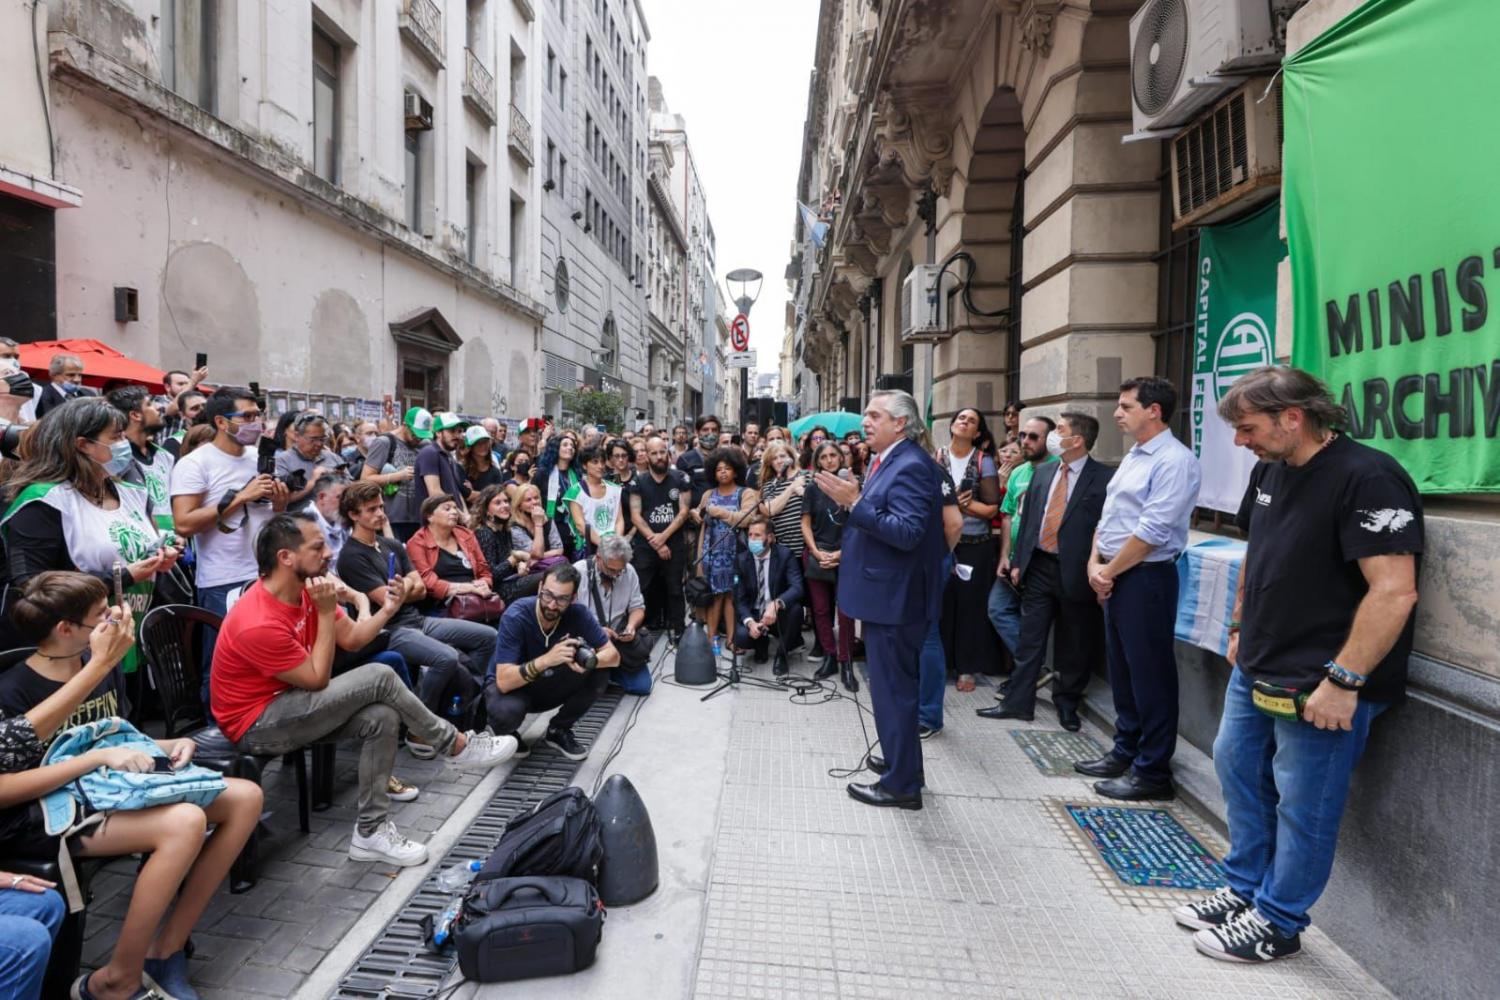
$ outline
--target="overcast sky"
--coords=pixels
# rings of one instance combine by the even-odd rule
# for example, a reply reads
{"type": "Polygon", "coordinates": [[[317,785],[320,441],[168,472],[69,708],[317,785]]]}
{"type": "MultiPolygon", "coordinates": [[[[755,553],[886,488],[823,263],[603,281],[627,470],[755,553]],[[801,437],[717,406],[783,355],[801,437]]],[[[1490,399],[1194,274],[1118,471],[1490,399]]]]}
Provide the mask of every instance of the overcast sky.
{"type": "Polygon", "coordinates": [[[784,277],[796,213],[795,196],[809,76],[815,49],[818,0],[641,0],[651,35],[647,53],[648,72],[661,80],[668,109],[684,116],[716,236],[720,288],[727,271],[750,266],[766,275],[762,291],[750,315],[758,371],[776,371],[784,327],[784,309],[788,294],[784,277]]]}

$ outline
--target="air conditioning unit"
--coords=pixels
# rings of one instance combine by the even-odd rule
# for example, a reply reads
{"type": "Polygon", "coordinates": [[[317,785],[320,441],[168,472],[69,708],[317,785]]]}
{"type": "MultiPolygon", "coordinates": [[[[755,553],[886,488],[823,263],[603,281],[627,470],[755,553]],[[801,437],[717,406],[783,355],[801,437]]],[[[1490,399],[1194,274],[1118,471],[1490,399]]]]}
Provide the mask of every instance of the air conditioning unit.
{"type": "Polygon", "coordinates": [[[1281,183],[1282,102],[1279,82],[1269,86],[1265,78],[1250,81],[1185,127],[1171,141],[1171,175],[1174,229],[1217,222],[1261,204],[1277,195],[1281,183]]]}
{"type": "Polygon", "coordinates": [[[1128,139],[1168,138],[1204,107],[1244,81],[1251,72],[1278,64],[1281,58],[1268,3],[1264,0],[1148,0],[1130,19],[1132,113],[1134,132],[1128,139]]]}
{"type": "Polygon", "coordinates": [[[913,381],[912,376],[904,374],[884,374],[878,376],[876,380],[876,389],[880,391],[888,391],[897,390],[912,393],[913,389],[913,381]]]}
{"type": "Polygon", "coordinates": [[[937,342],[953,337],[950,321],[950,296],[957,286],[958,278],[951,268],[945,271],[941,265],[916,265],[903,281],[900,299],[900,331],[902,344],[937,342]],[[942,287],[938,288],[940,274],[942,287]]]}
{"type": "Polygon", "coordinates": [[[405,131],[424,131],[433,129],[433,110],[432,105],[416,93],[405,91],[404,96],[405,131]]]}

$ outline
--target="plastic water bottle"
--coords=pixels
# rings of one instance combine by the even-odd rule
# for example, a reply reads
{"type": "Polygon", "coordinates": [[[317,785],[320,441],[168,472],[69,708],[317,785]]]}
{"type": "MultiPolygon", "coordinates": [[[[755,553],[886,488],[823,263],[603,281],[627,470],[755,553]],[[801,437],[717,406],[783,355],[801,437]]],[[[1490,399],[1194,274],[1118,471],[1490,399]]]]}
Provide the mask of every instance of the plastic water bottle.
{"type": "Polygon", "coordinates": [[[474,876],[482,867],[482,861],[456,864],[440,872],[436,879],[437,887],[445,892],[455,892],[468,886],[474,876]]]}
{"type": "Polygon", "coordinates": [[[433,945],[438,948],[442,948],[447,942],[450,936],[453,925],[461,911],[463,898],[459,897],[454,899],[436,920],[433,926],[433,945]]]}

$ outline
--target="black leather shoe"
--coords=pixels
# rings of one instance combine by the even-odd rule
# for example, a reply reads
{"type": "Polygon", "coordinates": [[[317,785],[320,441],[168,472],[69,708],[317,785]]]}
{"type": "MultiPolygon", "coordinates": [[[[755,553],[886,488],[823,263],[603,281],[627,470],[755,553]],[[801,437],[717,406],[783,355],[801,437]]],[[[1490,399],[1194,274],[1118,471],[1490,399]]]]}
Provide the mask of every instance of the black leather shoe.
{"type": "Polygon", "coordinates": [[[773,676],[781,677],[787,675],[789,671],[789,666],[787,658],[783,654],[778,653],[774,661],[772,670],[773,676]]]}
{"type": "Polygon", "coordinates": [[[754,653],[753,659],[756,664],[765,664],[769,658],[769,651],[765,649],[757,649],[754,653]]]}
{"type": "Polygon", "coordinates": [[[850,661],[840,662],[839,668],[841,681],[845,689],[852,693],[857,693],[860,689],[860,684],[850,661]]]}
{"type": "Polygon", "coordinates": [[[1108,753],[1098,759],[1075,762],[1073,770],[1088,776],[1107,779],[1116,778],[1126,773],[1130,767],[1130,762],[1123,760],[1112,753],[1108,753]]]}
{"type": "Polygon", "coordinates": [[[892,807],[910,810],[921,810],[923,806],[921,792],[909,795],[898,795],[885,790],[878,782],[869,784],[848,784],[847,790],[850,797],[864,804],[880,807],[892,807]]]}
{"type": "Polygon", "coordinates": [[[1076,708],[1060,705],[1057,709],[1058,720],[1063,729],[1072,732],[1078,732],[1081,728],[1081,720],[1076,708]]]}
{"type": "Polygon", "coordinates": [[[1175,790],[1170,781],[1163,784],[1157,784],[1144,781],[1132,770],[1118,777],[1095,783],[1094,788],[1098,794],[1110,798],[1129,801],[1168,800],[1175,798],[1175,790]]]}
{"type": "Polygon", "coordinates": [[[889,763],[881,756],[871,753],[868,757],[867,766],[870,771],[878,775],[883,775],[889,771],[889,763]]]}
{"type": "Polygon", "coordinates": [[[824,656],[822,663],[813,674],[814,680],[822,680],[832,676],[838,672],[839,667],[836,658],[831,654],[824,656]]]}
{"type": "Polygon", "coordinates": [[[1023,712],[1003,708],[1003,704],[976,710],[976,713],[979,717],[996,720],[1014,719],[1031,722],[1035,715],[1030,712],[1023,712]]]}

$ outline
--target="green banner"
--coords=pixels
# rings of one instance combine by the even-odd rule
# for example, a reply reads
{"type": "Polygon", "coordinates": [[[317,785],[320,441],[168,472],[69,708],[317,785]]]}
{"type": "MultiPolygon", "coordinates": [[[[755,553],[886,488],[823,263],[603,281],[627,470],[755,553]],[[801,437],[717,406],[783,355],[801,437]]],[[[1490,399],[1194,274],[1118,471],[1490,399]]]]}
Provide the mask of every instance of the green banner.
{"type": "Polygon", "coordinates": [[[1248,449],[1235,446],[1233,430],[1217,415],[1217,403],[1241,375],[1273,363],[1276,302],[1276,268],[1286,252],[1279,235],[1279,202],[1272,202],[1240,220],[1200,229],[1194,343],[1194,370],[1191,406],[1194,448],[1200,462],[1202,477],[1199,506],[1232,513],[1239,509],[1256,458],[1248,449]]]}
{"type": "Polygon", "coordinates": [[[1294,326],[1293,363],[1322,376],[1350,412],[1351,435],[1398,458],[1424,493],[1500,491],[1500,314],[1489,316],[1488,294],[1500,269],[1500,200],[1492,191],[1500,156],[1495,93],[1500,82],[1500,3],[1495,0],[1370,0],[1286,61],[1284,85],[1285,136],[1283,193],[1293,281],[1294,326]]]}

